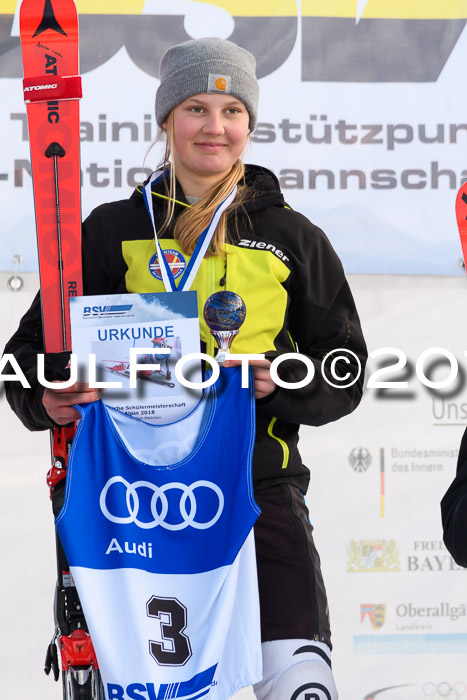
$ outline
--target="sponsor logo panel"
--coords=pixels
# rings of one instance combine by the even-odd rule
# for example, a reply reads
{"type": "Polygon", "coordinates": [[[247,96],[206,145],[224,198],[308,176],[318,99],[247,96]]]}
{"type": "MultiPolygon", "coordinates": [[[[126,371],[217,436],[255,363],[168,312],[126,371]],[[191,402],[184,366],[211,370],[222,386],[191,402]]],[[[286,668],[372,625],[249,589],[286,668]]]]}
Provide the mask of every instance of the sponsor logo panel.
{"type": "Polygon", "coordinates": [[[386,612],[386,604],[375,604],[362,604],[360,607],[360,618],[363,626],[375,630],[381,629],[384,625],[386,612]]]}
{"type": "Polygon", "coordinates": [[[347,548],[347,573],[391,572],[424,573],[434,574],[441,572],[452,572],[467,571],[467,569],[457,565],[445,546],[443,540],[418,540],[406,543],[404,552],[401,556],[398,544],[395,539],[363,539],[350,541],[347,548]]]}
{"type": "Polygon", "coordinates": [[[467,604],[463,602],[433,601],[422,604],[417,601],[409,600],[397,600],[393,603],[360,603],[360,629],[372,633],[385,627],[386,632],[394,631],[399,632],[442,632],[462,629],[465,625],[465,620],[467,616],[467,604]]]}
{"type": "Polygon", "coordinates": [[[368,470],[372,463],[372,456],[367,448],[363,447],[357,447],[353,448],[348,457],[348,461],[352,469],[356,472],[363,472],[368,470]]]}
{"type": "Polygon", "coordinates": [[[398,546],[395,539],[388,540],[382,539],[366,539],[358,541],[353,540],[349,543],[347,551],[347,572],[352,573],[387,572],[400,572],[399,551],[398,546]]]}

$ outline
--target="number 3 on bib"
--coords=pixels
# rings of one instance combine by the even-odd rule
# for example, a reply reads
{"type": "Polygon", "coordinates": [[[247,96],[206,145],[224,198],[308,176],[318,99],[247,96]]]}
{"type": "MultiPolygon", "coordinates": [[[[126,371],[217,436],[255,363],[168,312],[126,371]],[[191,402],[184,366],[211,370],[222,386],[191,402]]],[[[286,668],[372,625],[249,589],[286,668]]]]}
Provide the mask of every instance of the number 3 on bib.
{"type": "Polygon", "coordinates": [[[149,640],[149,649],[151,655],[159,665],[168,666],[183,666],[192,655],[189,637],[183,633],[187,623],[187,609],[175,598],[165,598],[152,596],[147,604],[147,616],[158,620],[160,624],[160,641],[149,640]]]}

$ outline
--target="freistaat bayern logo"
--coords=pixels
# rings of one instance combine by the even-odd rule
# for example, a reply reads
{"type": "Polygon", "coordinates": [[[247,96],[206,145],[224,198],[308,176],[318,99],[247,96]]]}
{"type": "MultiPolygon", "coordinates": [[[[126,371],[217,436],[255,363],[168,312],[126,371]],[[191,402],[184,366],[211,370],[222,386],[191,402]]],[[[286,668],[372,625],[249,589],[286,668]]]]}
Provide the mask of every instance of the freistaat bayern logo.
{"type": "Polygon", "coordinates": [[[347,551],[348,561],[347,572],[393,572],[400,571],[400,563],[398,557],[398,546],[394,539],[388,541],[384,539],[378,540],[369,539],[357,541],[353,540],[349,543],[347,551]]]}

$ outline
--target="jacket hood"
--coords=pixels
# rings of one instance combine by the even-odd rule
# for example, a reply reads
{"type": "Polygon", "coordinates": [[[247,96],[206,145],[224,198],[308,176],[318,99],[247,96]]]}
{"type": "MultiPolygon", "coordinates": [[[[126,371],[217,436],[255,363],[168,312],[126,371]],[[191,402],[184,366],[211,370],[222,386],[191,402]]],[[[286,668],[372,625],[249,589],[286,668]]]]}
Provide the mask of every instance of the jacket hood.
{"type": "Polygon", "coordinates": [[[254,196],[245,203],[245,209],[248,211],[258,211],[271,206],[279,206],[284,207],[285,203],[278,180],[274,173],[268,169],[261,166],[247,164],[245,167],[245,182],[254,192],[254,196]]]}

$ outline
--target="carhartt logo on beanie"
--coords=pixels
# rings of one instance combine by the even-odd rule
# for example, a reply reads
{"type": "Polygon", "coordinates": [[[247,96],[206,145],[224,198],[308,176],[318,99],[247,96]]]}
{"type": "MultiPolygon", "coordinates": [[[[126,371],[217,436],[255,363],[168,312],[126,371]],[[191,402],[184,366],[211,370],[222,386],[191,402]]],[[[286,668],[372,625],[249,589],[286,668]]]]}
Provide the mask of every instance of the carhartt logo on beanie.
{"type": "Polygon", "coordinates": [[[206,38],[187,41],[168,49],[162,58],[160,66],[160,78],[161,82],[156,94],[156,121],[160,127],[174,107],[184,100],[196,94],[209,93],[230,94],[244,102],[250,116],[250,130],[254,129],[257,121],[258,85],[255,74],[256,62],[253,54],[231,42],[217,38],[206,38]]]}
{"type": "Polygon", "coordinates": [[[230,94],[231,90],[231,76],[225,75],[220,75],[209,73],[208,80],[208,86],[207,93],[225,93],[230,94]]]}

